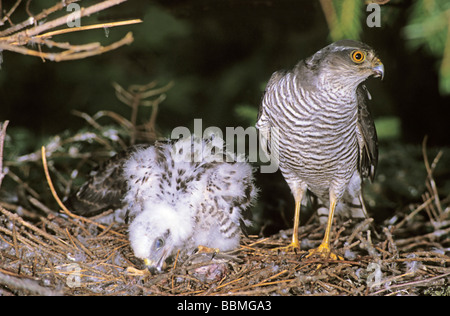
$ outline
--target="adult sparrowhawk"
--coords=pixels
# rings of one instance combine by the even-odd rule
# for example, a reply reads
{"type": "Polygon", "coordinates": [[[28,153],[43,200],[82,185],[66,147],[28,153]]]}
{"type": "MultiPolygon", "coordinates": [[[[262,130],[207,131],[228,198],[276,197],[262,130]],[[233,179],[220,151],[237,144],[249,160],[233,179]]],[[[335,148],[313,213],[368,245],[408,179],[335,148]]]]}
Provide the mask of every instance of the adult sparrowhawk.
{"type": "Polygon", "coordinates": [[[361,192],[362,178],[367,177],[373,180],[378,158],[377,137],[374,123],[367,107],[367,102],[371,98],[363,82],[371,76],[383,78],[385,68],[372,48],[363,43],[351,40],[341,40],[323,48],[310,57],[301,61],[292,70],[275,72],[268,82],[261,105],[256,126],[260,132],[261,144],[269,156],[277,161],[280,169],[295,198],[295,215],[292,242],[286,249],[299,248],[298,229],[301,202],[306,190],[310,191],[329,207],[328,220],[323,240],[318,248],[310,250],[308,256],[315,254],[334,259],[341,258],[333,253],[330,248],[330,233],[335,209],[344,208],[355,200],[359,200],[360,207],[365,213],[365,208],[361,192]]]}

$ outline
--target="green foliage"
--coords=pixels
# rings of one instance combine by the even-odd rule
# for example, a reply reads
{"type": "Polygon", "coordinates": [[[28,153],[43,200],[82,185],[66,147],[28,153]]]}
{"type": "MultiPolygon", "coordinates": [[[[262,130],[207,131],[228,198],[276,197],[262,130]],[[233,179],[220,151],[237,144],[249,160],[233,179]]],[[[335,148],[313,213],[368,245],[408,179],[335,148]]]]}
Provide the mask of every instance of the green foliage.
{"type": "Polygon", "coordinates": [[[136,42],[132,45],[136,45],[158,50],[165,50],[171,46],[171,41],[188,36],[190,32],[189,24],[186,23],[176,18],[165,10],[157,6],[150,6],[143,19],[145,27],[139,29],[136,35],[136,42]]]}
{"type": "Polygon", "coordinates": [[[398,117],[392,116],[388,116],[386,117],[382,117],[375,120],[375,124],[377,129],[378,138],[380,141],[387,140],[396,140],[400,139],[401,133],[400,119],[398,117]]]}
{"type": "Polygon", "coordinates": [[[439,60],[440,90],[442,94],[450,94],[450,39],[448,31],[450,27],[450,2],[446,1],[432,0],[417,0],[414,5],[410,17],[409,24],[404,27],[403,32],[408,44],[411,49],[415,49],[421,46],[425,47],[428,52],[439,60]]]}
{"type": "Polygon", "coordinates": [[[235,113],[239,119],[240,119],[246,123],[250,126],[254,126],[256,123],[258,113],[258,109],[252,105],[244,104],[240,104],[242,105],[237,105],[235,108],[235,113]]]}
{"type": "Polygon", "coordinates": [[[39,142],[35,134],[27,128],[21,127],[10,127],[7,131],[6,140],[4,146],[5,146],[4,151],[5,159],[11,161],[19,156],[19,155],[28,153],[36,148],[36,146],[39,142]]]}
{"type": "Polygon", "coordinates": [[[344,0],[333,0],[333,3],[335,10],[331,15],[335,17],[330,21],[334,21],[331,23],[330,36],[333,41],[344,39],[354,39],[356,40],[360,38],[360,33],[362,29],[361,25],[362,21],[361,17],[365,11],[364,1],[344,0]]]}
{"type": "Polygon", "coordinates": [[[404,36],[410,41],[408,43],[412,49],[424,45],[429,52],[435,56],[442,56],[442,52],[445,47],[447,35],[447,30],[449,23],[448,11],[450,8],[450,3],[445,1],[423,0],[416,1],[410,16],[409,24],[403,28],[404,36]]]}

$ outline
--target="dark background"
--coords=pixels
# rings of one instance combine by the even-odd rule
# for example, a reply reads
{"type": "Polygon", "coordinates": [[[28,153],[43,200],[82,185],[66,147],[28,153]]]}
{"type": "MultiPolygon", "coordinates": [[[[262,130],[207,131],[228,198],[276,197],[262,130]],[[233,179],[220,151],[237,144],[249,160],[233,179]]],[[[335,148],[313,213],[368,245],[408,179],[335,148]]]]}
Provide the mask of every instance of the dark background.
{"type": "MultiPolygon", "coordinates": [[[[135,39],[133,44],[105,54],[81,60],[56,63],[4,51],[0,74],[0,120],[10,119],[10,128],[21,126],[31,130],[38,135],[51,135],[68,128],[78,129],[84,122],[69,113],[73,109],[93,114],[99,110],[126,111],[115,98],[111,83],[115,81],[125,87],[157,80],[162,84],[173,80],[175,84],[159,112],[158,125],[166,134],[177,125],[190,126],[194,118],[202,118],[205,126],[213,125],[221,127],[253,124],[237,113],[236,108],[247,106],[257,109],[264,86],[271,74],[278,69],[292,67],[297,61],[310,55],[330,42],[328,27],[319,1],[261,1],[257,0],[173,1],[130,1],[97,14],[94,18],[103,21],[137,18],[145,20],[142,24],[110,29],[108,39],[103,30],[82,32],[66,37],[77,44],[93,41],[110,42],[121,37],[129,30],[133,31],[135,39]]],[[[440,95],[438,87],[438,59],[433,57],[423,48],[409,49],[401,31],[408,21],[413,1],[393,1],[382,6],[382,24],[380,28],[368,28],[364,22],[360,39],[377,49],[387,72],[384,81],[370,80],[369,86],[374,97],[373,116],[378,119],[388,116],[399,117],[402,140],[412,143],[420,143],[425,135],[429,135],[429,144],[450,145],[450,128],[449,119],[450,97],[440,95]]],[[[37,4],[32,2],[32,11],[40,12],[47,0],[37,4]]],[[[364,21],[368,12],[361,15],[364,21]]],[[[56,40],[65,40],[63,35],[56,40]]]]}
{"type": "MultiPolygon", "coordinates": [[[[123,19],[142,18],[143,24],[108,29],[108,38],[103,30],[88,31],[56,38],[78,44],[99,41],[105,44],[116,41],[132,30],[135,40],[131,45],[102,55],[80,60],[57,63],[3,51],[0,75],[0,121],[11,120],[8,130],[12,136],[20,129],[24,134],[24,152],[34,150],[49,137],[66,131],[73,132],[87,125],[85,121],[73,115],[72,110],[82,111],[92,115],[101,110],[110,110],[127,116],[130,110],[116,99],[111,82],[117,82],[125,88],[133,84],[144,84],[155,80],[162,85],[175,82],[158,112],[157,126],[163,136],[169,136],[172,129],[178,125],[192,127],[194,118],[203,118],[203,127],[217,126],[225,130],[226,126],[253,126],[256,121],[257,110],[265,85],[273,72],[282,68],[288,68],[330,43],[330,32],[319,1],[279,0],[199,0],[193,1],[168,0],[164,1],[130,1],[90,17],[91,21],[115,21],[123,19]]],[[[411,48],[403,33],[415,1],[397,0],[382,6],[382,27],[369,28],[363,22],[360,39],[376,49],[386,69],[384,80],[369,80],[368,86],[373,98],[371,109],[380,135],[380,167],[373,194],[383,196],[370,203],[371,207],[387,210],[406,205],[409,200],[420,196],[425,174],[420,147],[426,134],[429,146],[444,148],[450,146],[450,97],[439,92],[439,59],[423,47],[411,48]]],[[[284,210],[293,210],[292,196],[279,174],[259,178],[263,198],[258,207],[265,213],[281,209],[281,222],[290,223],[291,215],[284,215],[284,210]]],[[[31,12],[38,12],[55,3],[51,1],[33,1],[30,8],[31,12]]],[[[448,159],[442,158],[438,176],[443,181],[449,178],[448,159]]],[[[368,13],[364,11],[360,17],[364,21],[368,13]]]]}

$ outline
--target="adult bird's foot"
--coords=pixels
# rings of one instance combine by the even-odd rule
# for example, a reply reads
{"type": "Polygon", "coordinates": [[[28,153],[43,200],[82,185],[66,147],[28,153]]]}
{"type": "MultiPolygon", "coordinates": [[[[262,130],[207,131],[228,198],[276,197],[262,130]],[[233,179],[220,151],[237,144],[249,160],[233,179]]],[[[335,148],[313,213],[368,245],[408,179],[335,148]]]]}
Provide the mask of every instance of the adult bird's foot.
{"type": "Polygon", "coordinates": [[[317,256],[323,259],[340,260],[344,260],[344,258],[343,257],[336,254],[331,251],[329,244],[325,244],[323,242],[320,246],[314,249],[309,250],[309,252],[305,257],[305,258],[309,258],[315,256],[317,256]]]}
{"type": "Polygon", "coordinates": [[[271,249],[272,251],[283,252],[287,253],[294,252],[296,253],[300,250],[300,246],[299,242],[292,242],[287,246],[283,247],[279,247],[271,249]]]}

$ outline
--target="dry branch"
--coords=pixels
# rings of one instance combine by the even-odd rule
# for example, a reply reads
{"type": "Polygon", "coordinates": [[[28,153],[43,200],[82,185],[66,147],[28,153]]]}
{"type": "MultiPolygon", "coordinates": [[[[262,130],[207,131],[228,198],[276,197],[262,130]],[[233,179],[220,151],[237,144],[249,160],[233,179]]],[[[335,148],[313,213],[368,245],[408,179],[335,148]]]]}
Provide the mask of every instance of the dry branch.
{"type": "Polygon", "coordinates": [[[0,283],[7,286],[12,289],[18,290],[22,290],[36,295],[45,296],[61,296],[62,292],[50,289],[39,285],[37,281],[31,279],[18,276],[11,275],[10,273],[5,273],[0,270],[0,283]]]}
{"type": "MultiPolygon", "coordinates": [[[[101,28],[106,28],[141,23],[142,21],[138,19],[76,27],[70,27],[53,31],[49,31],[55,28],[67,24],[73,17],[73,12],[44,23],[37,23],[53,13],[61,10],[67,5],[76,1],[63,1],[35,16],[31,16],[26,20],[5,30],[0,33],[0,51],[5,50],[31,56],[39,57],[44,60],[56,61],[56,62],[68,60],[80,59],[104,53],[118,48],[124,45],[128,45],[134,40],[131,32],[121,39],[107,46],[103,46],[99,43],[91,43],[83,45],[74,45],[70,43],[58,43],[49,39],[56,35],[101,28]],[[59,52],[46,52],[42,51],[42,46],[63,49],[59,52]],[[37,50],[27,48],[26,45],[31,43],[39,45],[37,50]]],[[[86,8],[80,7],[78,18],[82,18],[109,8],[124,2],[127,0],[107,0],[86,8]]],[[[16,4],[20,4],[20,0],[16,4]]]]}
{"type": "MultiPolygon", "coordinates": [[[[38,21],[46,18],[50,15],[61,10],[68,5],[75,2],[79,2],[81,0],[66,0],[64,1],[60,1],[53,6],[44,10],[40,13],[36,15],[29,14],[30,18],[18,24],[12,26],[3,31],[0,32],[0,36],[3,37],[10,34],[16,33],[22,29],[34,24],[35,21],[38,21]]],[[[0,22],[0,26],[4,25],[4,22],[8,19],[4,18],[0,22]]]]}
{"type": "Polygon", "coordinates": [[[427,151],[426,149],[427,137],[425,137],[422,144],[422,149],[424,161],[427,172],[427,185],[429,185],[430,189],[435,200],[435,203],[439,211],[439,214],[442,214],[443,212],[439,198],[438,192],[437,191],[437,187],[433,177],[433,172],[439,160],[442,155],[442,150],[438,153],[433,161],[432,165],[430,166],[428,159],[427,151]]]}
{"type": "MultiPolygon", "coordinates": [[[[108,228],[103,225],[98,223],[81,216],[76,215],[69,211],[65,205],[64,205],[56,192],[52,181],[50,175],[48,168],[46,156],[46,151],[44,146],[42,146],[41,150],[42,156],[42,160],[46,179],[52,194],[54,198],[57,203],[61,208],[64,213],[73,218],[78,219],[83,221],[97,226],[103,230],[107,229],[108,228]]],[[[121,234],[113,231],[111,232],[121,237],[125,237],[121,234]]]]}
{"type": "Polygon", "coordinates": [[[6,136],[6,129],[9,123],[9,121],[4,121],[6,122],[0,123],[0,189],[1,187],[2,181],[4,177],[6,174],[3,169],[3,153],[4,143],[6,136]]]}

